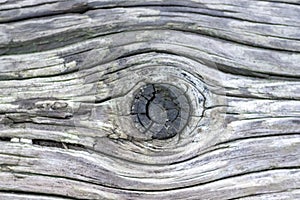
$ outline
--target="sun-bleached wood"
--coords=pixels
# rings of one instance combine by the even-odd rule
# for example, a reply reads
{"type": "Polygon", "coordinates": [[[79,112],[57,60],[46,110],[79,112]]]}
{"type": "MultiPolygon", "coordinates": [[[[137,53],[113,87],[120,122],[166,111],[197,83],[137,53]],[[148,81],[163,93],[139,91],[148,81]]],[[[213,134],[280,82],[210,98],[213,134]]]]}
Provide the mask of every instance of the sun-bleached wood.
{"type": "Polygon", "coordinates": [[[163,0],[85,0],[41,0],[0,0],[0,199],[153,199],[236,199],[251,200],[264,199],[277,200],[300,199],[300,25],[300,3],[296,0],[244,0],[240,1],[228,0],[163,0]],[[189,99],[189,119],[182,132],[166,140],[153,140],[137,130],[130,113],[136,92],[147,83],[171,84],[180,89],[189,99]]]}

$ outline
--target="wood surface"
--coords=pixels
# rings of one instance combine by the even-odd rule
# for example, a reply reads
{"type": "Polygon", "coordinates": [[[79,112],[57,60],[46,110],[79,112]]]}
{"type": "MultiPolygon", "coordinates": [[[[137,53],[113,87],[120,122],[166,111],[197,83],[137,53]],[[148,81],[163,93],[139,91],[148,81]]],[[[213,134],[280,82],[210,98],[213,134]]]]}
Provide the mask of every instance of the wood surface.
{"type": "Polygon", "coordinates": [[[300,200],[300,0],[72,0],[0,0],[0,199],[7,200],[31,199],[38,200],[83,199],[177,199],[214,200],[236,199],[251,200],[300,200]],[[175,86],[187,96],[190,110],[185,127],[173,137],[166,139],[154,139],[138,130],[131,114],[131,110],[137,91],[146,84],[165,84],[175,86]]]}

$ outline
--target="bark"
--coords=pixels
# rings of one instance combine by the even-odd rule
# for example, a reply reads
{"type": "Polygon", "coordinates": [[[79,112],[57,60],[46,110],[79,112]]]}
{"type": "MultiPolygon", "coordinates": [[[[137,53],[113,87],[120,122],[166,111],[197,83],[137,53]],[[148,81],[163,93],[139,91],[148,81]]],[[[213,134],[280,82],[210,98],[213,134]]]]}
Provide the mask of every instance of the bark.
{"type": "Polygon", "coordinates": [[[300,199],[300,25],[300,4],[298,0],[212,0],[147,0],[143,1],[133,0],[43,0],[0,0],[0,199],[180,199],[242,199],[246,200],[269,199],[280,200],[300,199]],[[146,91],[150,84],[154,88],[147,97],[146,91]],[[145,126],[151,118],[151,127],[145,126]],[[164,126],[166,132],[157,132],[164,126]]]}

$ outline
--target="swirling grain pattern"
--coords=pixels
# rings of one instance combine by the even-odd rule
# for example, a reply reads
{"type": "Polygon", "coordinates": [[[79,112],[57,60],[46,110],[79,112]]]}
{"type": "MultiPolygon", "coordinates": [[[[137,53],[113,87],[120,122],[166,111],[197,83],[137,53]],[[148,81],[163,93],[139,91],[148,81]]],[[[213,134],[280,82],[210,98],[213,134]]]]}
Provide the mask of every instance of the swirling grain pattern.
{"type": "Polygon", "coordinates": [[[78,199],[206,199],[219,200],[232,199],[255,200],[261,199],[280,200],[300,199],[300,30],[300,4],[298,0],[211,0],[130,0],[126,1],[120,0],[0,0],[0,199],[37,199],[41,200],[78,199]]]}

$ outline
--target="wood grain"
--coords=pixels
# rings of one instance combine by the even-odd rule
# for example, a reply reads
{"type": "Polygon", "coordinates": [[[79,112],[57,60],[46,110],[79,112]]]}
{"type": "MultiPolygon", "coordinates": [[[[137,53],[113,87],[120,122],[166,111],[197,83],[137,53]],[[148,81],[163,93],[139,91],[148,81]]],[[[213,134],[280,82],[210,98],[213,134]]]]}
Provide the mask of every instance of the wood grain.
{"type": "Polygon", "coordinates": [[[28,0],[0,0],[0,199],[177,199],[239,199],[248,200],[265,199],[280,200],[300,199],[300,29],[300,4],[298,0],[240,0],[211,0],[148,0],[144,1],[132,0],[127,1],[117,0],[46,0],[42,1],[28,0]],[[174,85],[187,96],[190,109],[188,121],[183,130],[167,140],[152,139],[137,129],[131,113],[132,104],[139,89],[148,83],[174,85]]]}

